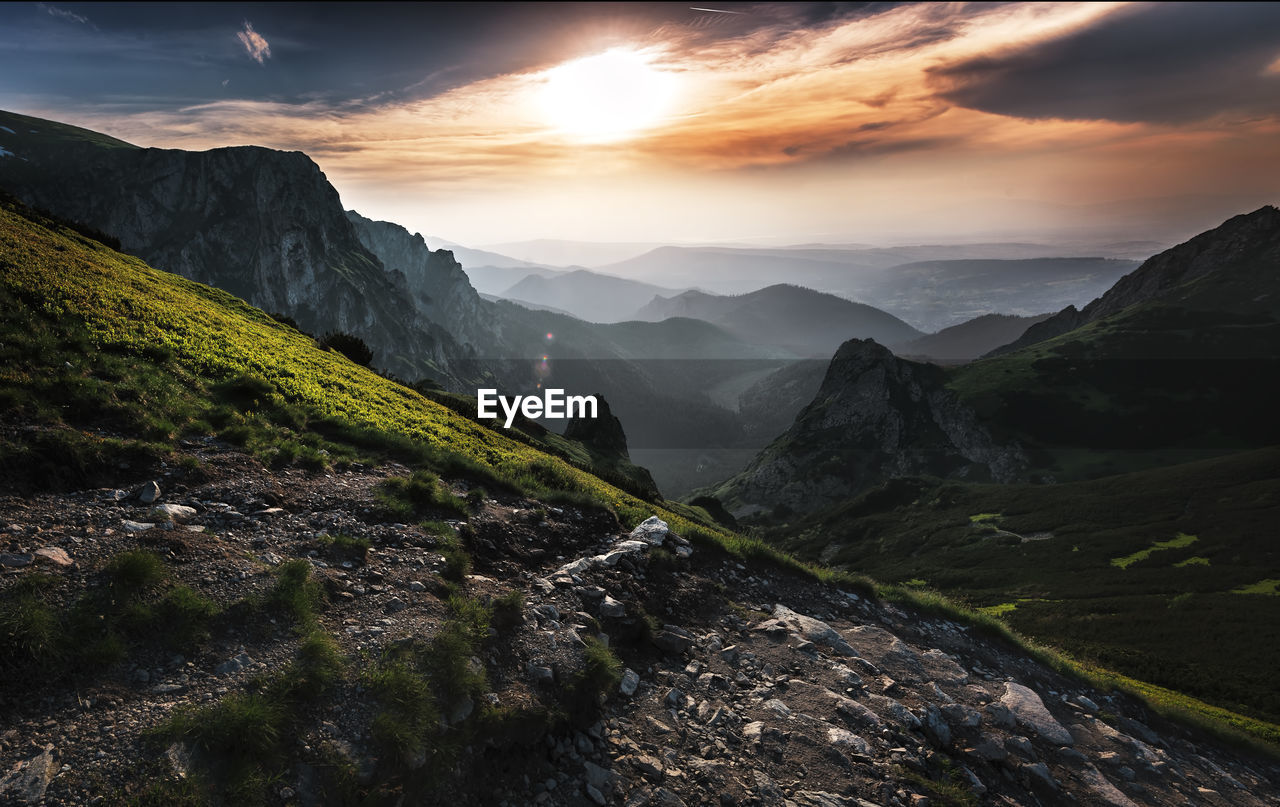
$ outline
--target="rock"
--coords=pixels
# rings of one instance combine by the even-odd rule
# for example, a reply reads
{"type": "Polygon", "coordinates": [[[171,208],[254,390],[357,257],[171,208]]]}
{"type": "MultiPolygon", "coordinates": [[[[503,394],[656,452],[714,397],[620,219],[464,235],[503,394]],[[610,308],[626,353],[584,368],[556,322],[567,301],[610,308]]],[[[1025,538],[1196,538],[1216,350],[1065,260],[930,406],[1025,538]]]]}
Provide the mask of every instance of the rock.
{"type": "Polygon", "coordinates": [[[1034,759],[1035,755],[1033,746],[1027,738],[1018,736],[1006,738],[1005,747],[1010,751],[1017,754],[1026,759],[1034,759]]]}
{"type": "Polygon", "coordinates": [[[782,803],[786,807],[875,807],[871,803],[860,799],[845,797],[822,791],[799,791],[794,793],[782,803]]]}
{"type": "Polygon", "coordinates": [[[665,652],[671,654],[680,654],[687,650],[692,644],[692,640],[686,636],[683,636],[669,629],[664,628],[652,640],[654,645],[665,652]]]}
{"type": "Polygon", "coordinates": [[[19,568],[29,566],[34,560],[34,555],[27,553],[22,553],[0,552],[0,566],[15,568],[19,568]]]}
{"type": "Polygon", "coordinates": [[[815,618],[800,614],[780,604],[775,604],[772,619],[759,624],[755,629],[768,631],[779,626],[789,632],[794,632],[815,643],[828,647],[840,655],[852,657],[858,656],[857,652],[836,630],[826,623],[815,618]]]}
{"type": "Polygon", "coordinates": [[[465,695],[452,705],[447,716],[447,721],[449,725],[454,725],[464,721],[474,712],[474,701],[468,696],[465,695]]]}
{"type": "Polygon", "coordinates": [[[138,499],[144,504],[151,504],[158,500],[161,495],[161,491],[157,482],[151,481],[144,484],[140,489],[138,493],[138,499]]]}
{"type": "Polygon", "coordinates": [[[778,699],[770,699],[764,702],[763,707],[770,710],[780,717],[785,718],[789,718],[792,714],[792,710],[782,701],[778,699]]]}
{"type": "Polygon", "coordinates": [[[220,675],[234,674],[248,667],[253,663],[251,658],[245,652],[241,652],[236,656],[222,663],[215,668],[215,674],[220,675]]]}
{"type": "Polygon", "coordinates": [[[638,674],[629,668],[625,668],[623,672],[619,686],[619,691],[625,696],[629,697],[635,694],[641,679],[638,674]]]}
{"type": "Polygon", "coordinates": [[[984,710],[990,723],[997,728],[1012,729],[1016,724],[1013,714],[1007,707],[1002,704],[997,702],[988,704],[984,710]]]}
{"type": "Polygon", "coordinates": [[[1046,708],[1038,695],[1032,690],[1020,684],[1007,681],[1005,694],[1001,697],[1001,703],[1011,711],[1019,724],[1032,729],[1041,737],[1047,741],[1059,745],[1074,745],[1074,739],[1068,730],[1059,723],[1046,708]]]}
{"type": "Polygon", "coordinates": [[[613,772],[587,760],[584,764],[584,768],[587,784],[602,792],[610,789],[613,782],[617,777],[613,772]]]}
{"type": "Polygon", "coordinates": [[[1032,782],[1036,782],[1056,791],[1059,786],[1046,765],[1042,762],[1023,764],[1019,770],[1025,773],[1032,782]]]}
{"type": "Polygon", "coordinates": [[[866,706],[854,700],[837,695],[835,708],[838,713],[860,725],[875,727],[879,727],[882,722],[879,716],[866,706]]]}
{"type": "Polygon", "coordinates": [[[68,567],[74,565],[74,563],[66,551],[58,547],[42,547],[34,551],[34,559],[38,561],[43,561],[59,567],[68,567]]]}
{"type": "Polygon", "coordinates": [[[134,533],[147,531],[156,527],[155,523],[147,522],[138,522],[126,519],[122,523],[122,527],[125,531],[134,533]]]}
{"type": "Polygon", "coordinates": [[[872,754],[872,748],[866,740],[853,732],[837,727],[831,727],[827,733],[827,742],[834,746],[847,748],[861,755],[868,756],[872,754]]]}
{"type": "Polygon", "coordinates": [[[607,804],[605,797],[598,788],[588,783],[584,788],[586,794],[594,803],[602,807],[607,804]]]}
{"type": "Polygon", "coordinates": [[[964,728],[975,728],[980,725],[981,717],[977,711],[963,704],[949,704],[941,707],[942,714],[953,727],[964,728]]]}
{"type": "Polygon", "coordinates": [[[426,585],[421,581],[415,580],[408,583],[408,589],[412,592],[418,593],[426,590],[426,585]]]}
{"type": "Polygon", "coordinates": [[[663,767],[660,761],[652,756],[644,755],[628,757],[632,766],[643,776],[651,781],[655,782],[661,780],[663,773],[663,767]]]}
{"type": "Polygon", "coordinates": [[[686,803],[673,791],[664,787],[660,787],[655,789],[651,795],[649,803],[650,807],[687,807],[686,803]]]}
{"type": "Polygon", "coordinates": [[[0,802],[18,805],[34,805],[43,800],[46,790],[59,769],[54,759],[54,746],[48,743],[40,753],[25,762],[19,762],[6,774],[0,780],[0,802]]]}
{"type": "Polygon", "coordinates": [[[554,684],[555,678],[554,672],[551,667],[537,665],[530,661],[526,666],[526,672],[533,680],[535,684],[544,685],[549,685],[554,684]]]}
{"type": "Polygon", "coordinates": [[[745,725],[742,730],[742,736],[745,742],[753,744],[759,743],[765,728],[763,721],[753,721],[745,725]]]}
{"type": "Polygon", "coordinates": [[[937,706],[930,703],[926,708],[923,723],[926,734],[932,739],[938,748],[946,748],[950,746],[952,737],[950,727],[937,706]]]}
{"type": "Polygon", "coordinates": [[[904,726],[911,729],[920,727],[921,723],[918,717],[898,701],[890,697],[872,694],[867,698],[877,711],[904,726]]]}
{"type": "Polygon", "coordinates": [[[630,534],[632,540],[642,541],[651,545],[661,545],[670,531],[668,524],[660,519],[656,515],[650,517],[634,528],[630,534]]]}
{"type": "Polygon", "coordinates": [[[408,604],[402,599],[398,597],[392,597],[385,605],[384,609],[387,614],[394,614],[404,610],[408,607],[408,604]]]}
{"type": "Polygon", "coordinates": [[[621,618],[625,616],[626,612],[625,605],[619,601],[606,594],[599,606],[598,614],[602,618],[621,618]]]}
{"type": "Polygon", "coordinates": [[[1081,773],[1081,778],[1104,803],[1113,807],[1139,807],[1116,787],[1092,765],[1088,765],[1081,773]]]}
{"type": "Polygon", "coordinates": [[[982,737],[970,751],[968,752],[987,762],[998,762],[1008,758],[1008,753],[1006,748],[991,737],[982,737]]]}
{"type": "Polygon", "coordinates": [[[171,521],[176,523],[180,523],[189,519],[196,515],[196,510],[192,507],[168,503],[165,503],[154,506],[148,516],[159,521],[171,521]]]}

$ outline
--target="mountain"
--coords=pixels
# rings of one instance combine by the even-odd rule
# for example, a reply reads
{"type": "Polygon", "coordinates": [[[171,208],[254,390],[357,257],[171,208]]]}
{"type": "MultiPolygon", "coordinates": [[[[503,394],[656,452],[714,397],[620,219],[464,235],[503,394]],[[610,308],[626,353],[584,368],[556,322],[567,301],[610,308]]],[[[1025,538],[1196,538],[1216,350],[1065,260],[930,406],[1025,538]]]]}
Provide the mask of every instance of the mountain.
{"type": "Polygon", "coordinates": [[[1280,213],[1270,206],[1231,220],[1150,259],[1083,310],[1068,309],[1031,328],[1009,351],[955,369],[948,384],[990,424],[1031,448],[1035,465],[1054,480],[1078,479],[1139,469],[1279,443],[1280,428],[1259,385],[1280,372],[1280,282],[1274,269],[1280,250],[1280,213]]]}
{"type": "Polygon", "coordinates": [[[549,276],[530,274],[500,293],[505,298],[566,311],[588,322],[611,323],[636,318],[637,301],[660,295],[678,294],[677,290],[669,289],[579,269],[549,276]]]}
{"type": "Polygon", "coordinates": [[[750,249],[665,247],[601,269],[611,274],[666,285],[679,285],[695,277],[699,288],[713,293],[734,295],[754,291],[786,278],[786,282],[873,305],[925,330],[941,329],[987,313],[1031,315],[1085,302],[1100,294],[1137,262],[1103,257],[1054,257],[1053,247],[1026,244],[983,244],[851,249],[824,248],[750,249]]]}
{"type": "Polygon", "coordinates": [[[800,413],[788,431],[768,446],[743,472],[713,491],[735,517],[768,514],[782,521],[790,514],[811,512],[844,500],[890,477],[917,474],[1014,481],[1023,475],[1027,460],[1018,446],[999,443],[978,422],[973,412],[945,388],[945,374],[939,367],[897,359],[888,349],[870,340],[849,340],[834,355],[816,396],[800,413]]]}
{"type": "Polygon", "coordinates": [[[893,346],[895,353],[906,358],[920,358],[949,363],[964,362],[974,360],[995,349],[1019,338],[1028,328],[1049,318],[1050,314],[1025,317],[1001,314],[986,314],[911,341],[893,346]]]}
{"type": "Polygon", "coordinates": [[[930,330],[949,327],[983,314],[998,313],[1028,316],[1059,309],[1066,305],[1091,299],[1104,291],[1137,264],[1133,261],[1096,257],[1064,258],[1053,257],[1015,260],[974,259],[930,261],[898,265],[885,272],[872,287],[863,290],[861,299],[930,330]]]}
{"type": "Polygon", "coordinates": [[[490,245],[489,249],[543,266],[561,267],[574,266],[593,268],[625,260],[653,249],[660,245],[649,243],[604,242],[593,242],[547,239],[538,239],[527,241],[490,245]]]}
{"type": "Polygon", "coordinates": [[[1222,793],[1248,807],[1275,801],[1277,766],[1210,735],[1243,730],[1257,743],[1280,739],[1280,727],[1030,647],[991,621],[939,600],[812,568],[704,520],[699,510],[642,502],[565,462],[475,423],[316,344],[229,294],[153,268],[45,217],[0,204],[0,470],[0,516],[7,538],[0,560],[0,696],[7,718],[0,753],[0,802],[14,805],[139,804],[409,804],[768,803],[815,807],[937,803],[1180,804],[1222,793]]]}
{"type": "MultiPolygon", "coordinates": [[[[504,291],[529,276],[547,277],[555,277],[561,271],[548,268],[539,268],[532,265],[528,267],[498,267],[486,265],[464,264],[464,269],[474,288],[480,293],[496,297],[500,297],[504,291]]],[[[460,262],[465,259],[459,257],[460,262]]]]}
{"type": "Polygon", "coordinates": [[[285,314],[310,332],[344,331],[362,338],[373,351],[376,365],[406,377],[448,377],[447,356],[452,350],[450,334],[415,311],[404,276],[387,272],[361,244],[331,185],[306,154],[253,147],[224,148],[201,152],[138,148],[95,133],[7,112],[0,112],[0,143],[12,156],[0,158],[0,186],[31,204],[115,237],[123,248],[168,271],[222,288],[265,310],[285,314]]]}
{"type": "Polygon", "coordinates": [[[1270,270],[1280,255],[1277,233],[1280,229],[1280,211],[1267,205],[1252,213],[1234,217],[1219,227],[1151,258],[1081,310],[1070,306],[992,353],[999,355],[1061,335],[1140,303],[1157,302],[1198,310],[1225,310],[1240,313],[1266,312],[1275,317],[1277,310],[1275,273],[1270,270]]]}
{"type": "Polygon", "coordinates": [[[747,342],[777,346],[802,357],[828,357],[844,342],[852,338],[871,338],[883,344],[893,344],[918,338],[920,333],[895,317],[872,307],[794,285],[778,284],[739,296],[717,296],[694,290],[674,297],[656,297],[636,313],[636,319],[656,321],[678,316],[697,318],[716,324],[747,342]]]}

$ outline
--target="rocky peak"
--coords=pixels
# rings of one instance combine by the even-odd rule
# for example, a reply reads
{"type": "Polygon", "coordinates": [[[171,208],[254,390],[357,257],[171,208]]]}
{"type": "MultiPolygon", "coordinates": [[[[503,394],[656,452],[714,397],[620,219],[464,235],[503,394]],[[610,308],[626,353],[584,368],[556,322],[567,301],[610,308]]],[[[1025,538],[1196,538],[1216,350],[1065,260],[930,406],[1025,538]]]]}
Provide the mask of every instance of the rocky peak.
{"type": "Polygon", "coordinates": [[[946,388],[942,369],[897,358],[888,349],[871,340],[851,340],[843,344],[832,359],[816,397],[796,418],[794,425],[716,495],[729,502],[736,515],[783,507],[793,511],[811,511],[842,500],[889,477],[921,474],[1012,481],[1020,477],[1027,463],[1021,448],[998,444],[977,421],[975,413],[946,388]]]}
{"type": "Polygon", "coordinates": [[[374,365],[410,379],[447,372],[444,346],[449,335],[433,330],[415,309],[404,274],[385,271],[377,259],[360,243],[334,189],[318,166],[304,154],[250,146],[195,152],[169,149],[111,148],[92,142],[46,138],[25,147],[23,159],[0,159],[0,184],[26,203],[116,237],[124,251],[138,255],[151,265],[230,292],[266,311],[286,314],[309,332],[345,331],[363,339],[374,350],[374,365]]]}

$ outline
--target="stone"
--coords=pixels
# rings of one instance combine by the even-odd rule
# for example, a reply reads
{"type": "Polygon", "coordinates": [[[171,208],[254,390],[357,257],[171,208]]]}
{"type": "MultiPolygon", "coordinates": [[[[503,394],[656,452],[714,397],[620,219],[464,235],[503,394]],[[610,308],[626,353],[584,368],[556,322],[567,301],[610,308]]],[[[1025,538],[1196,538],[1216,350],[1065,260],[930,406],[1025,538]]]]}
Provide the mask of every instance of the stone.
{"type": "Polygon", "coordinates": [[[787,718],[792,715],[792,710],[782,701],[778,699],[770,699],[764,702],[763,707],[773,712],[780,717],[787,718]]]}
{"type": "Polygon", "coordinates": [[[157,505],[150,510],[149,517],[160,521],[168,521],[180,523],[196,516],[196,510],[189,506],[167,503],[157,505]]]}
{"type": "Polygon", "coordinates": [[[652,781],[659,781],[663,775],[663,767],[660,761],[654,757],[646,755],[632,756],[629,759],[633,767],[643,776],[652,781]]]}
{"type": "Polygon", "coordinates": [[[969,752],[973,755],[987,762],[997,762],[1005,760],[1008,756],[1008,752],[1005,747],[990,737],[982,737],[969,752]]]}
{"type": "Polygon", "coordinates": [[[628,697],[634,695],[640,682],[640,678],[638,674],[629,668],[625,668],[622,674],[619,686],[619,691],[624,695],[628,697]]]}
{"type": "Polygon", "coordinates": [[[1139,807],[1133,801],[1116,787],[1092,765],[1088,765],[1081,773],[1081,778],[1102,801],[1111,807],[1139,807]]]}
{"type": "Polygon", "coordinates": [[[687,650],[692,644],[692,641],[687,637],[668,629],[663,629],[652,640],[654,645],[665,652],[671,654],[680,654],[687,650]]]}
{"type": "Polygon", "coordinates": [[[650,517],[634,528],[630,534],[631,540],[643,541],[650,545],[661,545],[669,533],[669,525],[655,515],[650,517]]]}
{"type": "Polygon", "coordinates": [[[879,716],[866,706],[854,700],[837,695],[836,704],[836,712],[860,725],[876,727],[880,726],[882,722],[879,716]]]}
{"type": "Polygon", "coordinates": [[[554,672],[550,667],[539,665],[529,662],[526,666],[526,671],[536,684],[543,685],[549,685],[554,683],[555,677],[554,672]]]}
{"type": "Polygon", "coordinates": [[[861,755],[868,756],[873,752],[869,743],[862,737],[846,729],[833,727],[827,730],[827,740],[832,746],[847,748],[861,755]]]}
{"type": "Polygon", "coordinates": [[[41,752],[25,762],[20,762],[0,779],[0,802],[21,805],[34,805],[43,800],[46,790],[59,769],[54,757],[54,745],[46,744],[41,752]]]}
{"type": "Polygon", "coordinates": [[[1035,755],[1033,747],[1029,740],[1024,737],[1017,736],[1006,739],[1005,746],[1008,750],[1021,756],[1027,759],[1034,759],[1035,755]]]}
{"type": "Polygon", "coordinates": [[[598,788],[588,783],[584,788],[585,793],[594,803],[602,807],[607,804],[605,797],[598,788]]]}
{"type": "Polygon", "coordinates": [[[626,610],[624,603],[617,600],[606,594],[599,606],[598,612],[600,617],[605,618],[621,618],[625,616],[626,610]]]}
{"type": "Polygon", "coordinates": [[[394,614],[404,610],[408,607],[408,604],[402,599],[398,597],[393,597],[385,604],[385,612],[388,614],[394,614]]]}
{"type": "Polygon", "coordinates": [[[122,528],[127,532],[135,533],[140,532],[144,532],[155,528],[155,523],[147,522],[138,522],[126,519],[122,523],[122,528]]]}
{"type": "Polygon", "coordinates": [[[926,734],[933,740],[938,748],[946,748],[950,746],[952,737],[950,727],[944,718],[940,709],[935,704],[929,704],[926,708],[923,723],[926,734]]]}
{"type": "Polygon", "coordinates": [[[74,565],[74,563],[66,551],[58,547],[42,547],[34,551],[35,560],[46,562],[59,567],[68,567],[74,565]]]}
{"type": "Polygon", "coordinates": [[[812,617],[800,614],[780,604],[776,604],[771,619],[756,626],[757,630],[769,631],[776,628],[781,628],[788,632],[794,632],[815,643],[829,648],[841,656],[858,657],[857,651],[833,628],[827,623],[812,617]]]}
{"type": "Polygon", "coordinates": [[[1025,773],[1032,782],[1035,782],[1054,790],[1058,789],[1059,785],[1050,772],[1047,766],[1042,762],[1037,762],[1022,765],[1020,770],[1025,773]]]}
{"type": "Polygon", "coordinates": [[[1047,741],[1059,745],[1074,745],[1074,739],[1068,730],[1059,723],[1046,708],[1038,695],[1032,690],[1020,684],[1007,682],[1005,692],[1000,702],[1012,712],[1017,722],[1025,727],[1033,729],[1038,735],[1047,741]]]}
{"type": "Polygon", "coordinates": [[[0,552],[0,566],[15,568],[20,568],[28,566],[34,561],[34,555],[27,553],[22,553],[0,552]]]}
{"type": "Polygon", "coordinates": [[[161,495],[161,491],[157,482],[153,481],[149,481],[142,486],[138,493],[138,499],[144,504],[151,504],[158,500],[161,495]]]}
{"type": "Polygon", "coordinates": [[[584,768],[587,784],[602,792],[609,789],[616,776],[613,772],[587,760],[584,764],[584,768]]]}

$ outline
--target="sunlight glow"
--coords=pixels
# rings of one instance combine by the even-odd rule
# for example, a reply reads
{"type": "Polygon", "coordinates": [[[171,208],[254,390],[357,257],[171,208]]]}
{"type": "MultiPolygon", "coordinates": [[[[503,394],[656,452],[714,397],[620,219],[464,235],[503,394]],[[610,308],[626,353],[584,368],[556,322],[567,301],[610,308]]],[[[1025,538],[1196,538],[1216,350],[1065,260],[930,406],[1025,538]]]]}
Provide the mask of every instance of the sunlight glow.
{"type": "Polygon", "coordinates": [[[653,67],[651,55],[625,48],[614,48],[599,54],[567,62],[548,71],[540,100],[547,123],[567,136],[587,141],[613,141],[633,136],[658,124],[670,108],[676,82],[675,75],[653,67]]]}

